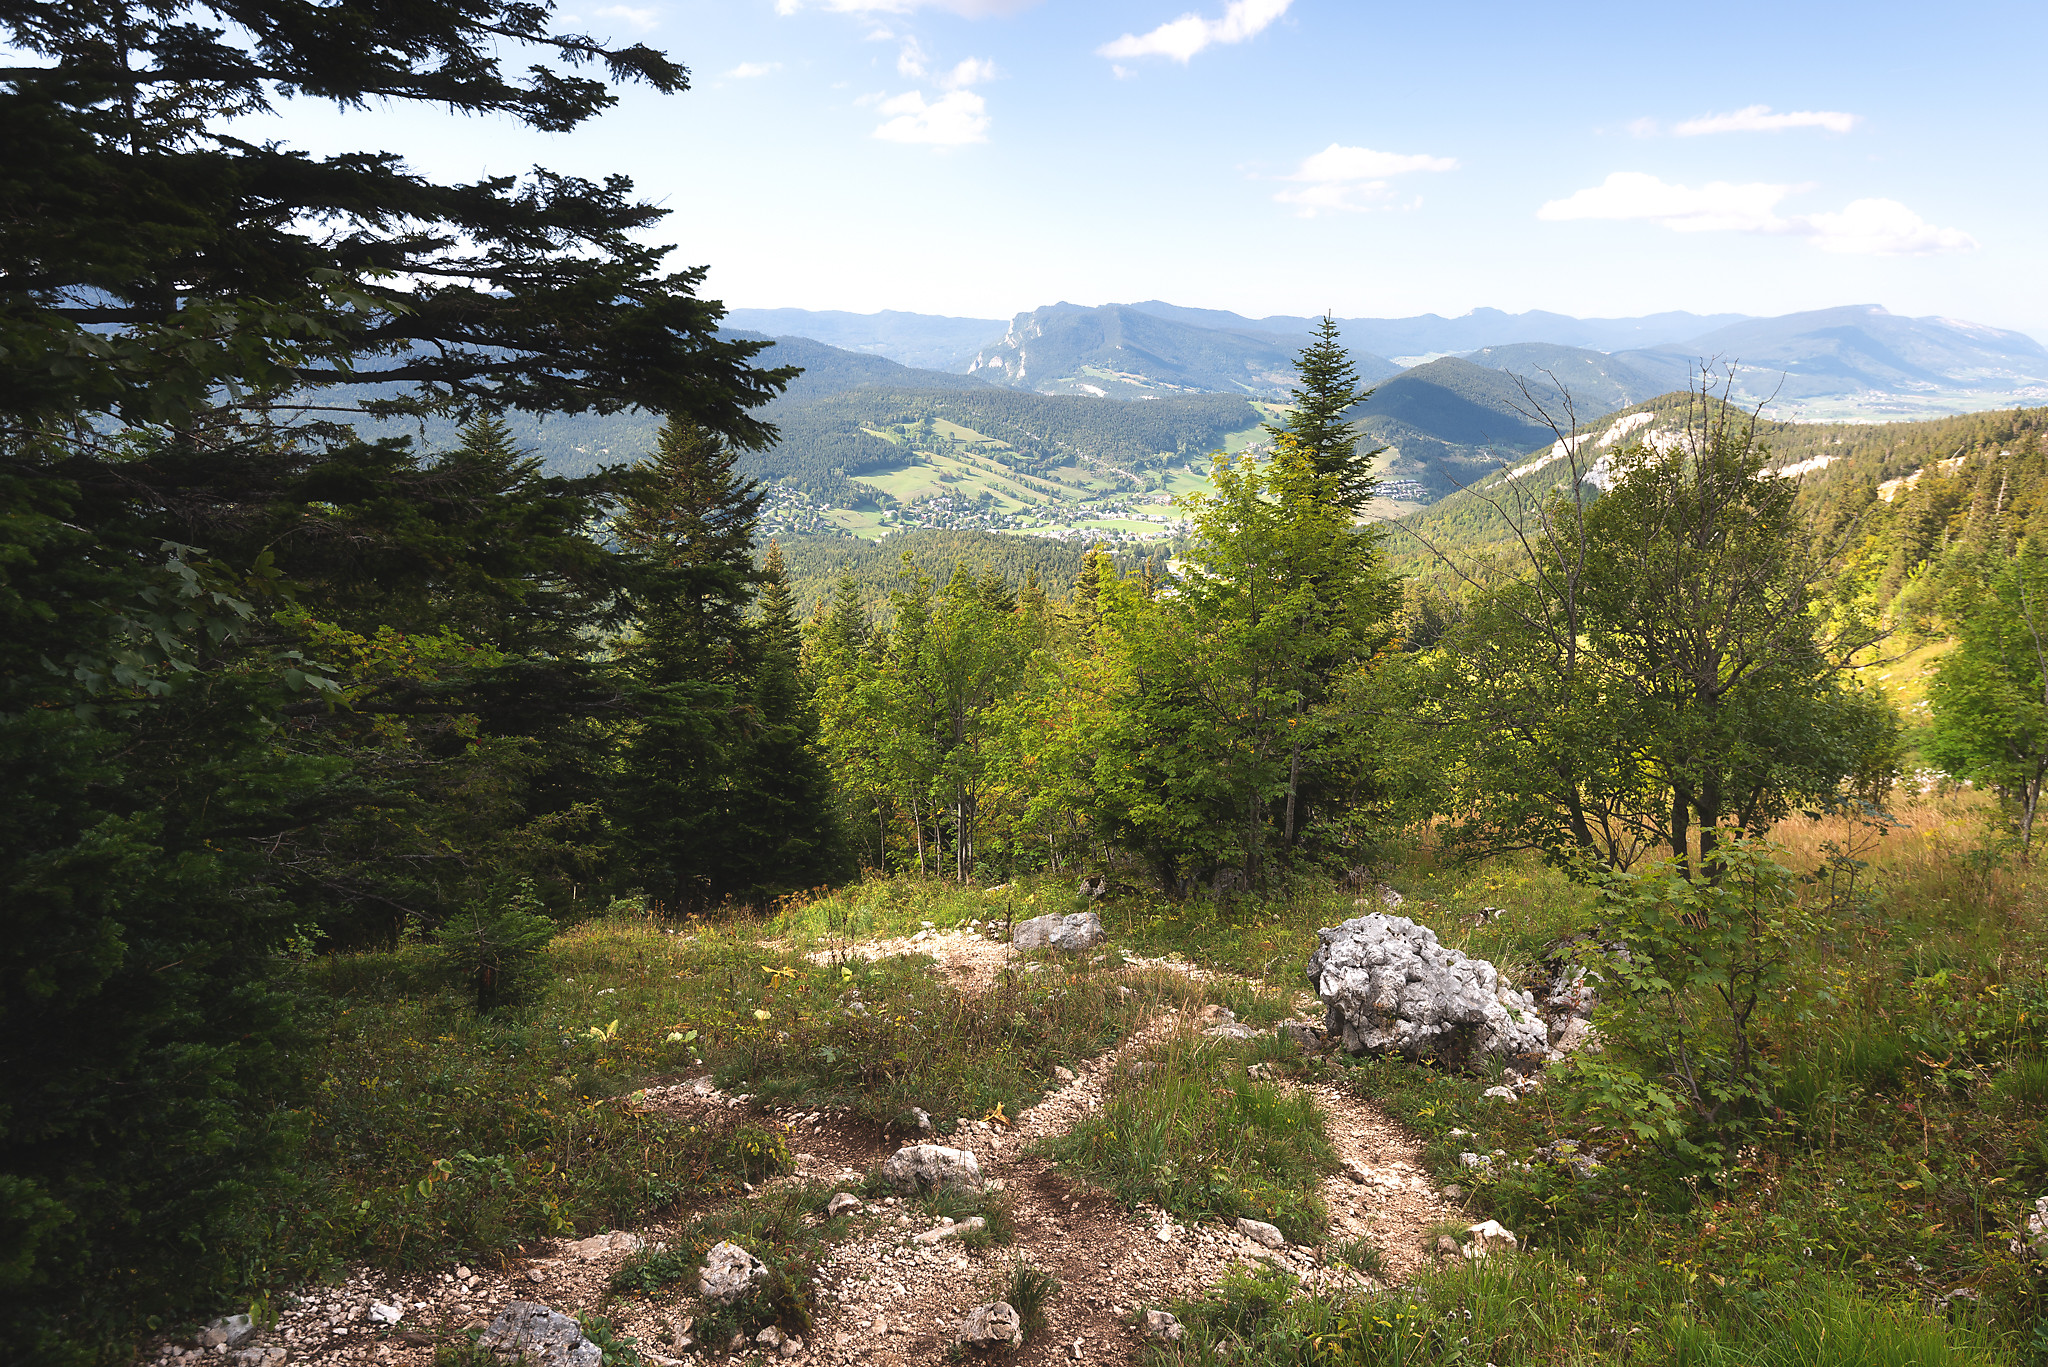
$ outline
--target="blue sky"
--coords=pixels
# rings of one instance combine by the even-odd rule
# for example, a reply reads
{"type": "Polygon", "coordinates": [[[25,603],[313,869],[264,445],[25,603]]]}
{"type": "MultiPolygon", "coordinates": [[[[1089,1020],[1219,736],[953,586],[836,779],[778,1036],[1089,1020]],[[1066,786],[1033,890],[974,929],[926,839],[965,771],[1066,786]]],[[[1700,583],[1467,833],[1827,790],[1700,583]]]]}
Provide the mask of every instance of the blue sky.
{"type": "Polygon", "coordinates": [[[437,177],[517,171],[535,163],[593,176],[622,171],[672,213],[658,239],[677,244],[676,264],[709,264],[709,293],[737,306],[910,310],[1001,318],[1049,302],[1167,301],[1258,313],[1455,314],[1480,306],[1612,316],[1677,308],[1767,314],[1858,302],[2048,334],[2048,205],[2039,63],[2048,46],[2048,6],[1847,4],[1366,4],[1327,0],[721,0],[578,0],[562,10],[567,24],[661,47],[693,69],[695,89],[674,98],[629,91],[611,114],[565,137],[430,114],[288,108],[276,132],[314,150],[386,146],[437,177]]]}

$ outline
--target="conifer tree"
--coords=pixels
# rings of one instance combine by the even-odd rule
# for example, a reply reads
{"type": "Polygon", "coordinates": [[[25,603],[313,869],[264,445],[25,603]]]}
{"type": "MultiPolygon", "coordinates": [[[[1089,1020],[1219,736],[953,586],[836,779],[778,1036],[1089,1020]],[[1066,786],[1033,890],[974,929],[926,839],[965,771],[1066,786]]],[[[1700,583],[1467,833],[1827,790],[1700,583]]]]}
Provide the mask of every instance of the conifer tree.
{"type": "Polygon", "coordinates": [[[732,677],[744,672],[745,614],[756,578],[751,559],[755,527],[764,492],[734,472],[738,453],[717,436],[685,418],[671,417],[659,431],[654,451],[638,471],[613,527],[623,547],[637,556],[651,576],[643,610],[643,638],[635,652],[644,676],[652,683],[732,677]]]}
{"type": "Polygon", "coordinates": [[[1298,354],[1294,405],[1284,425],[1266,425],[1279,447],[1301,451],[1310,457],[1316,474],[1333,478],[1340,504],[1357,512],[1371,498],[1378,482],[1370,475],[1371,462],[1384,448],[1361,452],[1349,414],[1373,392],[1360,386],[1356,368],[1341,342],[1334,318],[1326,314],[1317,324],[1314,340],[1298,354]]]}

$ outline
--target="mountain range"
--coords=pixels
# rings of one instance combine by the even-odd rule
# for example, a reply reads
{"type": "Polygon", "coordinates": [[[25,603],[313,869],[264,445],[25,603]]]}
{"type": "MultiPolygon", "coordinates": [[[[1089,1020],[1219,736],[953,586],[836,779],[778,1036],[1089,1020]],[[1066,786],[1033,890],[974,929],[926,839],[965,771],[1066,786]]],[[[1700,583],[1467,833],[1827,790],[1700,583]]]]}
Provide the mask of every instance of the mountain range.
{"type": "MultiPolygon", "coordinates": [[[[1481,309],[1457,318],[1339,319],[1340,331],[1366,383],[1448,354],[1515,375],[1551,370],[1578,401],[1608,408],[1689,385],[1703,365],[1733,372],[1733,393],[1748,402],[1769,402],[1780,417],[1810,420],[1899,419],[2048,401],[2048,349],[2024,334],[1942,317],[1907,318],[1868,304],[1764,318],[1672,312],[1633,318],[1581,319],[1559,314],[1481,309]]],[[[728,325],[817,340],[933,371],[970,374],[1011,388],[1138,400],[1204,391],[1283,399],[1296,353],[1316,319],[1283,315],[1259,318],[1148,301],[1094,306],[1059,303],[1019,314],[1009,322],[895,312],[867,315],[781,310],[732,310],[728,325]]]]}

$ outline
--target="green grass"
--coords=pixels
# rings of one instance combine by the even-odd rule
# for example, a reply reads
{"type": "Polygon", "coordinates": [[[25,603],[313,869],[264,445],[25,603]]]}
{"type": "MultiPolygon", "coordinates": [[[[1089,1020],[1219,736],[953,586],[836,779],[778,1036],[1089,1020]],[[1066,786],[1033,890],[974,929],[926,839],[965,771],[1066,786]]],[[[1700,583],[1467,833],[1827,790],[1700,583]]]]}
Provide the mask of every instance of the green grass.
{"type": "Polygon", "coordinates": [[[701,1343],[723,1343],[737,1332],[751,1336],[771,1324],[796,1333],[811,1332],[816,1270],[828,1244],[845,1233],[846,1217],[823,1219],[832,1188],[813,1184],[795,1184],[710,1212],[692,1221],[665,1247],[632,1255],[610,1276],[609,1291],[616,1296],[656,1298],[678,1285],[692,1295],[706,1254],[720,1242],[730,1242],[751,1252],[768,1267],[768,1277],[758,1289],[727,1307],[703,1303],[693,1331],[701,1343]]]}
{"type": "Polygon", "coordinates": [[[1590,1275],[1559,1259],[1541,1256],[1448,1265],[1390,1293],[1336,1297],[1301,1295],[1294,1277],[1275,1267],[1233,1274],[1211,1295],[1174,1307],[1188,1334],[1179,1347],[1154,1349],[1161,1363],[1265,1365],[1357,1364],[1361,1367],[1518,1367],[1522,1364],[1686,1364],[1693,1367],[1987,1367],[2010,1361],[1977,1330],[1945,1321],[1915,1305],[1866,1297],[1836,1278],[1808,1277],[1780,1284],[1753,1301],[1715,1301],[1699,1296],[1697,1274],[1689,1269],[1644,1265],[1617,1246],[1604,1245],[1605,1260],[1590,1275]]]}
{"type": "Polygon", "coordinates": [[[1236,1042],[1183,1033],[1143,1052],[1144,1071],[1127,1070],[1109,1084],[1102,1107],[1042,1147],[1071,1171],[1111,1191],[1128,1204],[1151,1203],[1185,1219],[1248,1217],[1274,1223],[1295,1243],[1320,1243],[1328,1214],[1317,1192],[1322,1176],[1336,1167],[1320,1109],[1307,1094],[1246,1076],[1247,1049],[1236,1042]]]}

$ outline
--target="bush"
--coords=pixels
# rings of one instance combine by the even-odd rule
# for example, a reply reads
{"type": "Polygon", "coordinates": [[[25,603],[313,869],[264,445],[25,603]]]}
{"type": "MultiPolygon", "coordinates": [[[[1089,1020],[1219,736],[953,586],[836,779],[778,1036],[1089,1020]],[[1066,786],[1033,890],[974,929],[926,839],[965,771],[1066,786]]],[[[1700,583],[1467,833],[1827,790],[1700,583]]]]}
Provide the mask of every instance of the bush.
{"type": "Polygon", "coordinates": [[[495,891],[484,900],[467,904],[436,933],[439,961],[451,980],[471,993],[479,1011],[491,1011],[520,1004],[529,998],[544,974],[543,954],[556,929],[554,923],[540,912],[542,903],[531,881],[523,879],[514,892],[495,891]]]}

